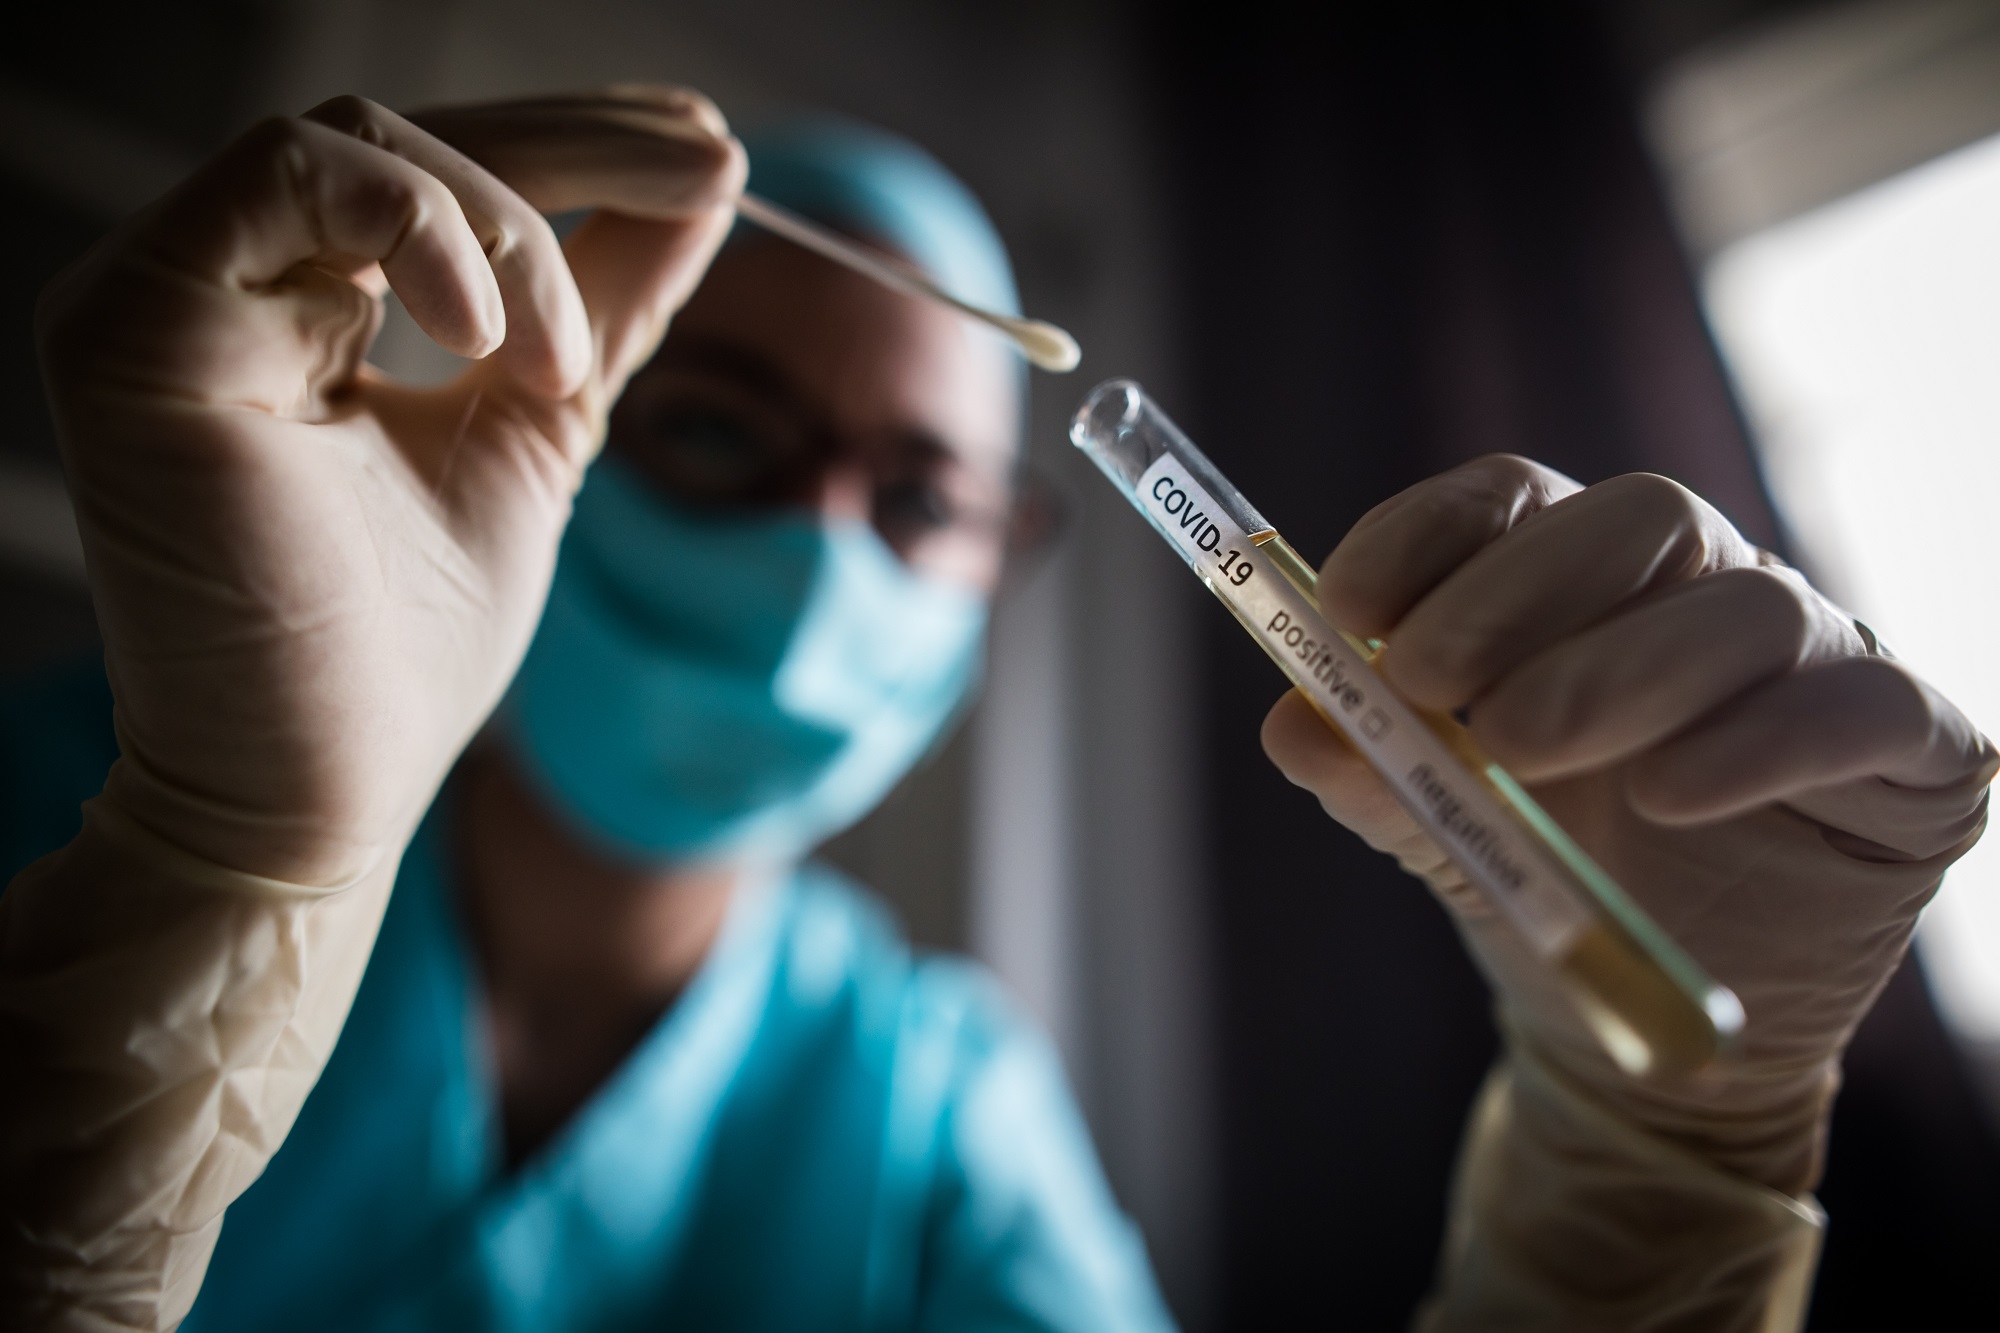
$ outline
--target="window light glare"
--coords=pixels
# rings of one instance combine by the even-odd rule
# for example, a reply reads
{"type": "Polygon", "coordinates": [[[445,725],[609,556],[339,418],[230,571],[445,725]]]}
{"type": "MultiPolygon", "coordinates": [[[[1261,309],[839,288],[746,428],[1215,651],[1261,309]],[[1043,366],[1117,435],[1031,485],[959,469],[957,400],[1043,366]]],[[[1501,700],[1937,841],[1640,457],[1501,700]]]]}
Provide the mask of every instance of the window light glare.
{"type": "MultiPolygon", "coordinates": [[[[1990,732],[2000,725],[2000,459],[2000,136],[1994,136],[1811,214],[1742,240],[1715,257],[1704,281],[1708,311],[1757,430],[1773,489],[1821,583],[1990,732]]],[[[1958,1031],[1981,1041],[2000,1041],[2000,831],[1954,868],[1920,928],[1920,940],[1940,1004],[1958,1031]]]]}

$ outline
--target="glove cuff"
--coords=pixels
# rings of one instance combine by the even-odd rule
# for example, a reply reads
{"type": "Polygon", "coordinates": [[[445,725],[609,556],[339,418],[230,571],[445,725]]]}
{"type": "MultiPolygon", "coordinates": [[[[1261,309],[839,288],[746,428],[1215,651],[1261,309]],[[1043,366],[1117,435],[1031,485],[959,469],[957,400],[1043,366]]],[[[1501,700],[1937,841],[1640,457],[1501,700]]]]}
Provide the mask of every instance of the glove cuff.
{"type": "Polygon", "coordinates": [[[170,880],[219,892],[243,894],[275,900],[308,900],[332,896],[363,882],[373,874],[375,862],[342,882],[330,885],[302,885],[230,868],[199,857],[158,834],[129,814],[109,788],[83,805],[84,828],[92,834],[120,847],[127,855],[151,867],[170,880]]]}
{"type": "Polygon", "coordinates": [[[1500,1326],[1549,1327],[1582,1330],[1738,1330],[1742,1333],[1791,1333],[1802,1325],[1826,1219],[1815,1201],[1761,1185],[1624,1117],[1518,1045],[1489,1079],[1472,1115],[1454,1194],[1452,1225],[1442,1261],[1440,1291],[1416,1321],[1427,1332],[1500,1326]]]}

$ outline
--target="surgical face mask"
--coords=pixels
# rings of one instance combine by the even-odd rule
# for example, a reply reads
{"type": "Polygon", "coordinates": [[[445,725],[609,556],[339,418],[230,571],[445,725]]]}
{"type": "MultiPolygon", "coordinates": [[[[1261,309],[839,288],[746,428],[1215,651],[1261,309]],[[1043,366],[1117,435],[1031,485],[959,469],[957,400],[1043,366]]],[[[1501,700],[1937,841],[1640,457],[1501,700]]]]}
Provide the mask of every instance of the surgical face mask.
{"type": "Polygon", "coordinates": [[[713,517],[685,512],[656,497],[614,458],[596,462],[576,500],[543,619],[504,708],[501,722],[533,781],[577,829],[616,854],[645,862],[725,856],[794,857],[868,812],[931,745],[967,696],[976,675],[985,618],[985,600],[971,589],[911,574],[867,524],[795,514],[713,517]]]}

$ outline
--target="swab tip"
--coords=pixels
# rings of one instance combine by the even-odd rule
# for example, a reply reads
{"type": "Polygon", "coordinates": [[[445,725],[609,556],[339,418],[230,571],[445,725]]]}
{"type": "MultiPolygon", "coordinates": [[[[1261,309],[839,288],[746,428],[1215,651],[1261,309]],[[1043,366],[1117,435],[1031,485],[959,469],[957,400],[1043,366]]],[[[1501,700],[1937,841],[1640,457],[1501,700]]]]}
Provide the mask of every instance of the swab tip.
{"type": "Polygon", "coordinates": [[[1066,373],[1075,369],[1081,362],[1081,349],[1075,338],[1062,328],[1040,320],[1020,320],[1013,323],[1011,329],[1017,343],[1031,363],[1042,369],[1055,373],[1066,373]]]}

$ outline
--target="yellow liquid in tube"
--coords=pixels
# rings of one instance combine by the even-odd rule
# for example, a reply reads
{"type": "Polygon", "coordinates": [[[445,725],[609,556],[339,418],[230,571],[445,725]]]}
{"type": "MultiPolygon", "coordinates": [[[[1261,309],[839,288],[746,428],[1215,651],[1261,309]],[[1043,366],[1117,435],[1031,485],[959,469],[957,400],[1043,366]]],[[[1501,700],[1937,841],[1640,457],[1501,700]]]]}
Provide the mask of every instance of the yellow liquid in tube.
{"type": "MultiPolygon", "coordinates": [[[[1634,1076],[1681,1076],[1698,1071],[1719,1056],[1725,1037],[1710,1011],[1673,980],[1614,917],[1598,914],[1549,962],[1568,987],[1579,1012],[1616,1062],[1634,1076]]],[[[1450,716],[1417,710],[1430,729],[1462,760],[1467,771],[1539,836],[1554,822],[1536,806],[1521,808],[1526,795],[1513,781],[1495,782],[1494,774],[1504,774],[1460,723],[1450,716]]],[[[1317,604],[1317,573],[1273,528],[1250,535],[1250,540],[1299,591],[1317,604]]],[[[1350,640],[1371,662],[1380,646],[1350,640]]],[[[1341,726],[1329,715],[1325,720],[1339,735],[1341,726]]],[[[1325,712],[1311,694],[1302,692],[1318,711],[1325,712]]]]}
{"type": "Polygon", "coordinates": [[[1072,420],[1071,439],[1164,538],[1337,732],[1362,755],[1478,892],[1519,932],[1536,957],[1562,980],[1579,1013],[1615,1061],[1633,1076],[1671,1079],[1694,1072],[1724,1053],[1744,1024],[1737,997],[1708,977],[1451,717],[1416,710],[1393,693],[1372,665],[1379,647],[1332,629],[1318,609],[1316,573],[1134,382],[1112,379],[1093,391],[1072,420]]]}

